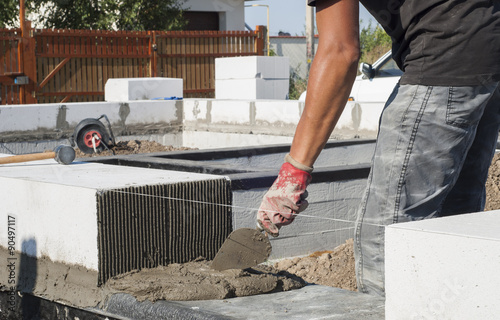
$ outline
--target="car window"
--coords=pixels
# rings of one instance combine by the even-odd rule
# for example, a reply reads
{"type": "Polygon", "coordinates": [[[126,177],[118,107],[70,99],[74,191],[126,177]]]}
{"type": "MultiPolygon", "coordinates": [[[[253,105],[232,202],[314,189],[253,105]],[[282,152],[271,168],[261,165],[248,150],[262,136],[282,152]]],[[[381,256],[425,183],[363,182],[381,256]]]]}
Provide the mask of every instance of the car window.
{"type": "Polygon", "coordinates": [[[395,61],[391,58],[392,59],[389,59],[379,67],[376,71],[376,77],[388,77],[401,76],[403,73],[398,67],[395,61]]]}

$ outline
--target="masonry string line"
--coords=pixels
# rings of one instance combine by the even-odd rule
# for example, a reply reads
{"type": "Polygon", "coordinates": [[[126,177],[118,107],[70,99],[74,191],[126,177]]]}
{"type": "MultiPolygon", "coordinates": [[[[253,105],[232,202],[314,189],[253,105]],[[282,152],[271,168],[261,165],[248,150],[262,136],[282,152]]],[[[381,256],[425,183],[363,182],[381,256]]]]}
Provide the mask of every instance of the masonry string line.
{"type": "MultiPolygon", "coordinates": [[[[125,194],[154,198],[166,199],[167,200],[181,201],[191,203],[210,205],[229,208],[245,210],[254,212],[258,212],[260,208],[253,208],[241,206],[234,205],[230,205],[204,201],[179,198],[166,196],[152,195],[121,190],[104,190],[107,191],[125,194]]],[[[294,216],[298,216],[308,218],[312,218],[316,219],[332,221],[337,222],[350,223],[354,224],[356,222],[350,220],[335,218],[314,216],[301,213],[299,214],[294,214],[294,216]]],[[[363,222],[363,224],[368,225],[383,227],[386,225],[363,222]]],[[[276,213],[281,213],[276,211],[267,210],[267,212],[276,213]]]]}

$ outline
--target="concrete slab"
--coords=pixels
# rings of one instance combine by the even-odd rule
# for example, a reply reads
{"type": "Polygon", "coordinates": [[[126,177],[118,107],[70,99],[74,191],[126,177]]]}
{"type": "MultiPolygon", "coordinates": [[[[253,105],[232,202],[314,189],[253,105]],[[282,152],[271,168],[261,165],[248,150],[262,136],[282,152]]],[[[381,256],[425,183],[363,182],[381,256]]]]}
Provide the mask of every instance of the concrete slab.
{"type": "Polygon", "coordinates": [[[387,319],[496,319],[500,313],[498,286],[500,282],[500,233],[500,211],[491,211],[393,225],[386,227],[386,305],[387,319]]]}
{"type": "Polygon", "coordinates": [[[221,300],[178,302],[157,301],[154,304],[148,301],[138,303],[133,297],[121,294],[111,297],[103,309],[108,312],[122,316],[145,320],[154,319],[249,319],[306,319],[310,320],[329,319],[357,320],[362,319],[380,320],[384,319],[384,298],[372,296],[326,286],[310,285],[298,290],[278,293],[221,300]]]}

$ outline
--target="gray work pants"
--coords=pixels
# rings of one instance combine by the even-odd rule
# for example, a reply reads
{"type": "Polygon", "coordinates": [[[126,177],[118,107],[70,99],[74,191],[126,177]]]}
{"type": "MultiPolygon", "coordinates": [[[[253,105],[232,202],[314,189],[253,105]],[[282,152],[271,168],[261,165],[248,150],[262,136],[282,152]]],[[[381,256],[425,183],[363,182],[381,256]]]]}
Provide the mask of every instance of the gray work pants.
{"type": "Polygon", "coordinates": [[[361,292],[384,295],[384,230],[386,225],[449,215],[482,211],[484,207],[485,197],[485,184],[489,168],[497,142],[500,120],[500,94],[499,83],[489,83],[481,86],[463,87],[443,87],[415,85],[398,85],[387,102],[381,117],[378,137],[367,187],[358,216],[355,229],[355,252],[358,287],[361,292]]]}

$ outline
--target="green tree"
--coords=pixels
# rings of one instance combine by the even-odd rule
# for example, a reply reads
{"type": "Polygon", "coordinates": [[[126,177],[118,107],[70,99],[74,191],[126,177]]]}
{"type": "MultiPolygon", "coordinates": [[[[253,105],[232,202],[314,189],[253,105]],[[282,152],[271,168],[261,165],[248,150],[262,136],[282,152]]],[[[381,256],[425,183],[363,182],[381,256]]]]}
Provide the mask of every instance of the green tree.
{"type": "Polygon", "coordinates": [[[5,28],[5,27],[14,25],[18,20],[19,9],[18,7],[19,1],[17,0],[1,0],[0,3],[0,28],[5,28]]]}
{"type": "Polygon", "coordinates": [[[187,23],[183,16],[182,2],[174,0],[123,0],[119,6],[120,16],[117,23],[119,29],[124,30],[181,30],[187,23]]]}
{"type": "Polygon", "coordinates": [[[40,23],[47,28],[90,29],[111,30],[115,29],[124,30],[180,30],[185,24],[183,17],[182,2],[175,0],[154,0],[150,1],[142,0],[27,0],[27,6],[30,11],[37,14],[40,18],[40,23]]]}
{"type": "Polygon", "coordinates": [[[360,34],[360,45],[361,53],[360,62],[366,62],[371,64],[373,63],[384,54],[391,49],[392,42],[390,36],[377,24],[374,28],[370,20],[368,26],[362,28],[360,34]]]}

